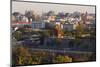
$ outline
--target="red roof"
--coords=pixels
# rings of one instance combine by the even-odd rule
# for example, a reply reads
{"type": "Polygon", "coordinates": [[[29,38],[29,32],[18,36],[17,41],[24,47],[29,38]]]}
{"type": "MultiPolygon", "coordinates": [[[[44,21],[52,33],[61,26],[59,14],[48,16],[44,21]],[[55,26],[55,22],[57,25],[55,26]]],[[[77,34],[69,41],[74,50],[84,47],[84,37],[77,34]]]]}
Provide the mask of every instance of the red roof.
{"type": "Polygon", "coordinates": [[[17,22],[15,23],[22,24],[31,24],[33,22],[17,22]]]}
{"type": "Polygon", "coordinates": [[[31,24],[33,22],[14,22],[16,23],[12,23],[12,25],[21,24],[31,24]]]}

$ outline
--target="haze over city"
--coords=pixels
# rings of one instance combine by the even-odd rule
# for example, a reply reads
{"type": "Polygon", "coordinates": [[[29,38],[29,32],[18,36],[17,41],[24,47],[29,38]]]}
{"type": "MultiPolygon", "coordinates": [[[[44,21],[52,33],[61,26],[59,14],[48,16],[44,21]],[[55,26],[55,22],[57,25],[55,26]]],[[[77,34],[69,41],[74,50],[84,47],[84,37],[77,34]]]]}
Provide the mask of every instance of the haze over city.
{"type": "Polygon", "coordinates": [[[65,4],[67,5],[59,4],[55,4],[41,3],[27,2],[12,2],[12,13],[15,12],[19,12],[23,14],[24,14],[26,10],[32,10],[36,13],[41,14],[44,12],[47,12],[53,10],[51,11],[55,11],[55,13],[62,12],[64,12],[67,13],[65,12],[72,13],[76,11],[83,13],[87,12],[90,13],[95,13],[95,6],[85,6],[73,5],[69,5],[65,4]]]}

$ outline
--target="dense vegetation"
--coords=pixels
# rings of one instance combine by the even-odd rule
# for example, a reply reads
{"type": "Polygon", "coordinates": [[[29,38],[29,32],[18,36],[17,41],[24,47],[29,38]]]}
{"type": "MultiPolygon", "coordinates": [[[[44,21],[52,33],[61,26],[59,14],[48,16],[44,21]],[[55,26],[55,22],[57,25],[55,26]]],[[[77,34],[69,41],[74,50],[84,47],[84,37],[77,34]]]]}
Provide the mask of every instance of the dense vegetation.
{"type": "Polygon", "coordinates": [[[12,60],[13,58],[12,63],[14,65],[20,65],[33,64],[40,64],[53,63],[57,63],[68,62],[72,62],[72,58],[71,58],[66,55],[59,54],[57,53],[53,53],[42,51],[29,51],[29,49],[25,47],[21,46],[15,46],[17,47],[13,47],[12,52],[13,50],[12,55],[12,60]]]}

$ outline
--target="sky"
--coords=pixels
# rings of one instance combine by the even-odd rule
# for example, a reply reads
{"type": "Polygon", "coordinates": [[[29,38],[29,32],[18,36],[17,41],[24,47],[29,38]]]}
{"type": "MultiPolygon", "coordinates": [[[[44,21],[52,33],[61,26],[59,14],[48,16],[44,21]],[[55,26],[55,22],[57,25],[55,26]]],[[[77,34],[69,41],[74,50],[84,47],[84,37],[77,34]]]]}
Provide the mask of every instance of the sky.
{"type": "Polygon", "coordinates": [[[66,12],[71,13],[72,13],[76,11],[83,13],[85,13],[87,11],[89,13],[95,13],[95,7],[93,6],[83,6],[75,5],[71,5],[65,4],[67,5],[59,4],[52,4],[48,3],[50,4],[46,3],[42,3],[28,2],[23,2],[13,1],[12,4],[12,13],[15,12],[19,12],[23,14],[25,13],[25,10],[33,10],[35,13],[40,14],[47,12],[52,10],[56,12],[54,13],[63,12],[68,13],[66,12]]]}

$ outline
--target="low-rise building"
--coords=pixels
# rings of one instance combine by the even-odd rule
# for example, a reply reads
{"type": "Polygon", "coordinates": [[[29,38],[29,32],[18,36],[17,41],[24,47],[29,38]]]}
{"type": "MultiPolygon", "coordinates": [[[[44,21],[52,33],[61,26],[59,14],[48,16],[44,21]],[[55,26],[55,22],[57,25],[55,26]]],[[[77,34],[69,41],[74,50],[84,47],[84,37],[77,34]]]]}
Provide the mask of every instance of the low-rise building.
{"type": "Polygon", "coordinates": [[[85,24],[84,27],[87,31],[88,30],[95,29],[96,27],[96,25],[94,24],[85,24]]]}
{"type": "Polygon", "coordinates": [[[33,22],[32,24],[32,28],[35,29],[41,29],[45,28],[45,23],[43,22],[33,22]]]}
{"type": "Polygon", "coordinates": [[[63,24],[63,29],[69,31],[73,31],[74,29],[74,24],[63,24]]]}

